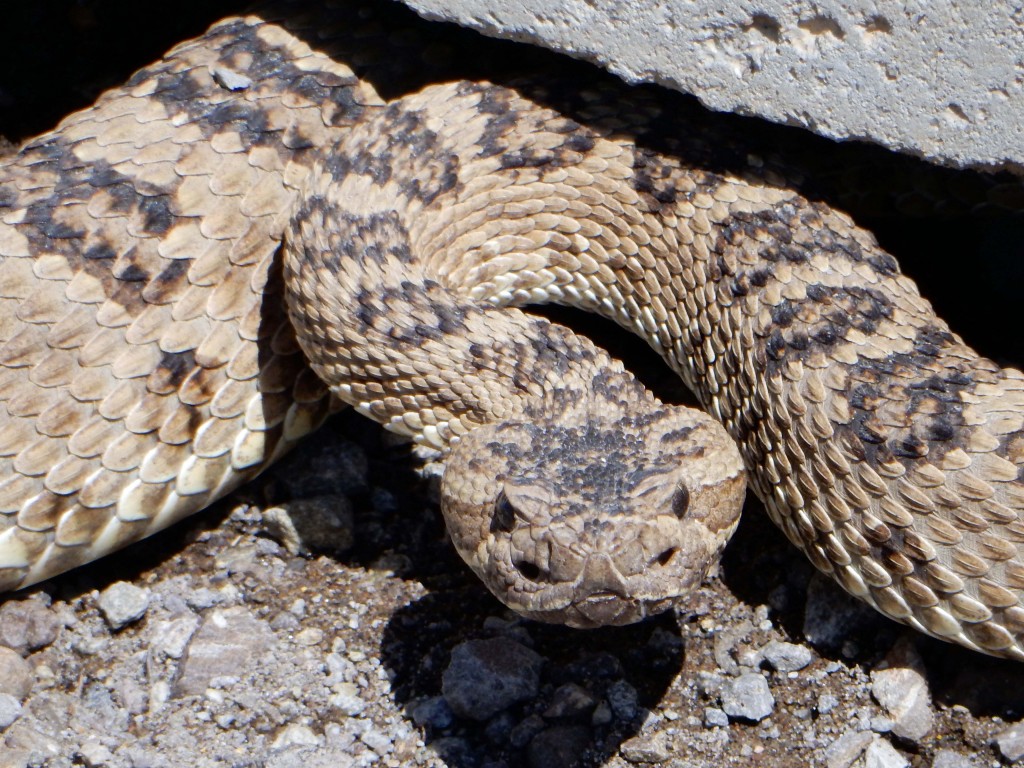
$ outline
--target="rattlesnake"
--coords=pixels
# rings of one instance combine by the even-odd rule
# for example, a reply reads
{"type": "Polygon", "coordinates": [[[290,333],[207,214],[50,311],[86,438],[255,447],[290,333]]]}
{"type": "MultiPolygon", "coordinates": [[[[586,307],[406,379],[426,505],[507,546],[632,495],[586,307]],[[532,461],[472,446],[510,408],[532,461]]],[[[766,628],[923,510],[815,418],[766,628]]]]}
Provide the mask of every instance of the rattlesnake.
{"type": "Polygon", "coordinates": [[[880,611],[919,630],[994,654],[1024,659],[1022,437],[1024,433],[1024,376],[979,357],[952,334],[873,237],[841,213],[795,191],[799,168],[751,149],[678,97],[627,86],[571,65],[530,78],[483,82],[461,36],[447,37],[388,4],[281,3],[219,23],[0,164],[0,589],[20,588],[141,538],[208,504],[279,457],[338,405],[331,392],[387,425],[446,451],[446,518],[457,548],[501,599],[528,615],[580,625],[627,622],[663,607],[699,579],[736,524],[744,464],[771,517],[819,568],[880,611]],[[541,302],[577,304],[632,328],[663,356],[736,441],[735,446],[710,418],[658,403],[600,350],[562,328],[508,307],[541,302]]]}

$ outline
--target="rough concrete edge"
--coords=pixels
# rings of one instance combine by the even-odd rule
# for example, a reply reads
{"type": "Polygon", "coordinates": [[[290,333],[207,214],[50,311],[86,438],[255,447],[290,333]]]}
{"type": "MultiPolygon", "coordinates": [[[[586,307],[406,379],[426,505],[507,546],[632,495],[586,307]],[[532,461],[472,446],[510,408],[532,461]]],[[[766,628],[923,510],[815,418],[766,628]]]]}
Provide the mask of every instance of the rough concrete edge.
{"type": "MultiPolygon", "coordinates": [[[[708,70],[692,69],[674,73],[650,64],[650,57],[630,55],[630,61],[620,60],[605,50],[607,39],[599,34],[592,38],[574,34],[570,27],[566,38],[553,39],[538,31],[535,22],[537,11],[529,6],[537,0],[519,0],[512,11],[502,7],[503,17],[499,20],[492,11],[503,0],[464,0],[460,11],[458,0],[402,0],[425,19],[456,23],[485,35],[544,47],[604,68],[629,83],[652,83],[693,95],[708,109],[738,113],[809,130],[830,139],[868,142],[943,166],[989,172],[1009,171],[1024,176],[1024,119],[1017,121],[1010,119],[1014,127],[1003,126],[1012,135],[991,141],[992,132],[968,132],[957,126],[949,128],[947,134],[925,146],[920,136],[914,135],[915,126],[904,128],[893,125],[894,135],[887,136],[868,120],[858,125],[851,125],[814,113],[818,91],[811,89],[805,104],[779,103],[771,109],[750,104],[757,87],[751,86],[742,91],[704,88],[700,77],[714,77],[708,70]],[[995,149],[985,147],[985,143],[995,143],[995,149]]],[[[1024,117],[1024,88],[1018,87],[1019,92],[1011,99],[1024,117]]],[[[545,8],[549,25],[558,12],[558,0],[545,8]]],[[[608,5],[607,0],[588,0],[587,6],[592,10],[608,5]]],[[[1024,26],[1023,22],[1018,29],[1008,32],[1021,38],[1021,51],[1024,51],[1024,26]]],[[[922,88],[930,97],[932,82],[922,88]]],[[[1024,72],[1024,56],[1017,64],[1024,72]]],[[[1018,77],[1017,87],[1024,84],[1024,77],[1018,77]]],[[[934,79],[937,75],[935,71],[926,73],[934,79]]],[[[873,111],[865,107],[865,115],[873,111]]],[[[957,105],[951,96],[950,105],[957,105]]]]}

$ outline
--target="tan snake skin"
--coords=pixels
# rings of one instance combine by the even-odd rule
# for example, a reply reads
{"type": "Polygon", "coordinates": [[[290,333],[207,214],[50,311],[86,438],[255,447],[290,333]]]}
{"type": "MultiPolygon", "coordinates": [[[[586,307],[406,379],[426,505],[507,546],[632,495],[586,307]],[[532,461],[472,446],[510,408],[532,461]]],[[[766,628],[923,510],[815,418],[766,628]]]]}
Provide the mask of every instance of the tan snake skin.
{"type": "MultiPolygon", "coordinates": [[[[949,331],[890,256],[844,215],[796,192],[802,169],[749,148],[677,97],[633,89],[574,66],[506,86],[481,84],[463,35],[442,32],[386,5],[312,5],[224,21],[0,163],[0,588],[16,589],[100,556],[203,507],[255,473],[320,423],[332,407],[327,389],[307,367],[286,317],[278,247],[291,220],[286,271],[298,279],[286,289],[302,345],[339,394],[373,416],[439,446],[457,434],[444,481],[453,503],[446,513],[458,548],[485,579],[559,580],[564,563],[541,560],[556,544],[522,521],[552,499],[550,481],[530,476],[485,490],[459,478],[503,475],[508,456],[537,449],[523,437],[533,407],[502,406],[489,385],[523,393],[559,382],[550,372],[522,380],[517,368],[464,343],[461,373],[484,370],[483,386],[386,356],[490,326],[487,304],[569,303],[599,312],[636,331],[667,359],[737,442],[751,481],[773,519],[819,568],[883,613],[927,633],[993,654],[1024,659],[1022,437],[1024,433],[1024,377],[978,356],[949,331]],[[337,243],[380,268],[381,301],[360,294],[337,243]],[[393,266],[415,263],[428,275],[415,304],[393,266]],[[506,410],[517,438],[465,430],[506,410]],[[319,340],[374,336],[389,338],[391,348],[321,347],[319,340]],[[348,309],[349,323],[332,333],[313,294],[348,309]],[[421,339],[405,338],[387,314],[405,300],[421,339]],[[486,572],[498,553],[519,572],[486,572]],[[506,532],[501,552],[478,542],[506,532]],[[319,150],[340,142],[340,151],[318,162],[319,150]],[[471,518],[483,499],[490,519],[471,518]],[[370,310],[354,314],[345,294],[370,310]]],[[[635,418],[665,410],[614,367],[603,396],[594,364],[600,353],[554,327],[545,347],[575,404],[597,394],[635,418]]],[[[680,486],[691,494],[676,517],[712,518],[717,503],[693,504],[694,491],[736,484],[727,449],[712,436],[705,447],[677,452],[720,451],[722,471],[644,487],[642,476],[601,487],[656,495],[655,506],[677,507],[680,486]]],[[[642,554],[623,553],[623,563],[672,566],[690,556],[655,534],[642,554]]],[[[604,562],[587,573],[614,594],[620,576],[604,562]]],[[[512,340],[524,341],[531,322],[505,310],[512,340]]],[[[598,608],[575,623],[637,618],[598,608]]],[[[613,522],[596,516],[575,524],[581,537],[613,522]]],[[[727,535],[736,523],[724,509],[708,528],[727,535]]],[[[524,607],[544,619],[546,607],[524,607]]]]}

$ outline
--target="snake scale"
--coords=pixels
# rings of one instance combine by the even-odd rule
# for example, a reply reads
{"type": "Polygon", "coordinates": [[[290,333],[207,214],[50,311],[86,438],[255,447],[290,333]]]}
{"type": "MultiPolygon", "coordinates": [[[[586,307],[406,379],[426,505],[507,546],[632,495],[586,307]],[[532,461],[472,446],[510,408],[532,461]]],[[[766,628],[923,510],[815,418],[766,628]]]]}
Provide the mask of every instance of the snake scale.
{"type": "Polygon", "coordinates": [[[1024,376],[978,356],[953,334],[874,238],[844,214],[801,193],[798,153],[752,151],[743,135],[678,96],[625,86],[609,76],[541,54],[546,70],[522,78],[488,70],[471,35],[423,23],[400,7],[353,2],[279,2],[218,23],[0,163],[0,591],[24,587],[140,539],[209,504],[274,461],[345,401],[391,428],[446,452],[445,514],[456,548],[498,596],[526,615],[582,626],[630,621],[662,609],[700,579],[735,527],[745,478],[774,521],[819,569],[885,614],[918,630],[988,653],[1024,660],[1024,376]],[[663,356],[715,418],[660,403],[600,349],[562,327],[514,308],[545,301],[581,306],[633,330],[663,356]]]}

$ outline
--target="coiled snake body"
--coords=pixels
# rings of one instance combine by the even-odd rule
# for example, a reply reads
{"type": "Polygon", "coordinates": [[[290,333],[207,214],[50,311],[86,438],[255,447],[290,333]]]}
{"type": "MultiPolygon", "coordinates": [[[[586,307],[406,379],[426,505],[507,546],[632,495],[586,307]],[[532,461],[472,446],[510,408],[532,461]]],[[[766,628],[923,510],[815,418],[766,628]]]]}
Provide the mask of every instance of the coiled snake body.
{"type": "Polygon", "coordinates": [[[16,589],[100,556],[195,512],[263,468],[323,421],[340,397],[380,421],[448,452],[443,490],[449,527],[458,550],[501,598],[526,615],[583,626],[630,621],[660,609],[699,580],[736,525],[744,472],[774,520],[820,569],[891,618],[977,650],[1023,659],[1024,377],[978,356],[948,329],[872,236],[826,205],[802,197],[786,176],[799,171],[749,149],[678,98],[636,90],[577,68],[501,85],[455,77],[463,36],[448,37],[386,5],[325,7],[282,4],[215,25],[0,164],[0,589],[16,589]],[[597,348],[560,327],[507,307],[540,302],[570,303],[602,314],[635,331],[664,356],[736,442],[704,415],[661,405],[597,348]]]}

